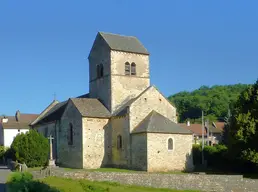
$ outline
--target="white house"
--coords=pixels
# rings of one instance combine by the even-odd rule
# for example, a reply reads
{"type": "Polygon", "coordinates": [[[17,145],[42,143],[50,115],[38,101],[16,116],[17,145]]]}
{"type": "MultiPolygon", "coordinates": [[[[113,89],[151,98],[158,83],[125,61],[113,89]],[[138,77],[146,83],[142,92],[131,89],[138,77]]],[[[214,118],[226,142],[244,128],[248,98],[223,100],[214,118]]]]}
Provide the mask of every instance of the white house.
{"type": "Polygon", "coordinates": [[[0,117],[1,120],[0,125],[0,145],[2,145],[6,147],[10,147],[13,141],[13,140],[18,133],[25,133],[30,130],[29,129],[30,127],[29,126],[31,122],[35,120],[38,116],[37,114],[21,114],[19,110],[18,110],[15,115],[16,116],[6,116],[0,117]]]}

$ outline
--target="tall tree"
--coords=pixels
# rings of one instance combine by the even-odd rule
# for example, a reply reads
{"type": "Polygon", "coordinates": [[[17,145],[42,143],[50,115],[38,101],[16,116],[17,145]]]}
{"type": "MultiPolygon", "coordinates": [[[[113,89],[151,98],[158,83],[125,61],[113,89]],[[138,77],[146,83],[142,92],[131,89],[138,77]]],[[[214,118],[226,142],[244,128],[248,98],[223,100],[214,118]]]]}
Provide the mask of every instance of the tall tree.
{"type": "Polygon", "coordinates": [[[241,94],[239,98],[235,104],[232,113],[229,132],[230,137],[229,144],[229,149],[234,157],[241,157],[242,160],[258,164],[258,80],[254,85],[250,86],[244,91],[241,94]]]}

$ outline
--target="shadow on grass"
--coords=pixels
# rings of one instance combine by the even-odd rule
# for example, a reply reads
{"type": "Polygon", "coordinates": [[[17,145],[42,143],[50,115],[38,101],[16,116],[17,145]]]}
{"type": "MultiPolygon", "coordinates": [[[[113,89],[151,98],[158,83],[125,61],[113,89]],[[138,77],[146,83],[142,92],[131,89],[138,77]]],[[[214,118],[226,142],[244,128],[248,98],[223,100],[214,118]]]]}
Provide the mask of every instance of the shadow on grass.
{"type": "Polygon", "coordinates": [[[10,174],[8,181],[6,184],[6,188],[8,192],[62,192],[57,189],[52,187],[42,182],[35,180],[33,180],[33,178],[31,174],[27,172],[23,173],[17,172],[15,172],[10,174]]]}
{"type": "Polygon", "coordinates": [[[8,182],[6,186],[8,192],[36,192],[34,191],[41,192],[62,192],[57,189],[52,187],[42,182],[36,181],[20,181],[18,182],[8,182]]]}

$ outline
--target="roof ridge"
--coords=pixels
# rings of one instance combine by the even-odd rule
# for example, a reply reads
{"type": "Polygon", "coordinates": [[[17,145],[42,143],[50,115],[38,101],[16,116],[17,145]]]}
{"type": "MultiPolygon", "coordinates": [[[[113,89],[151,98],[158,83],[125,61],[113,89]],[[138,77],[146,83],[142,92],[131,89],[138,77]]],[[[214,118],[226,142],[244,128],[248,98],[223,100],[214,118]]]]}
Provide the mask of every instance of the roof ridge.
{"type": "Polygon", "coordinates": [[[100,35],[105,34],[118,36],[125,37],[132,37],[137,39],[137,37],[136,36],[126,35],[122,34],[114,33],[109,32],[99,31],[100,35]]]}

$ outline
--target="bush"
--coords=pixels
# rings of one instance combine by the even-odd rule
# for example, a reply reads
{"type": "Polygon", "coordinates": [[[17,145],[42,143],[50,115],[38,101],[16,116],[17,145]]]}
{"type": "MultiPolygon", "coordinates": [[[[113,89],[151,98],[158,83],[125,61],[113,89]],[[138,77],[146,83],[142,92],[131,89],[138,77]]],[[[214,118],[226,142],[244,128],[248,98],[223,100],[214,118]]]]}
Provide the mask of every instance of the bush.
{"type": "Polygon", "coordinates": [[[43,182],[35,181],[34,182],[33,177],[30,173],[26,172],[24,173],[16,172],[11,174],[10,175],[7,184],[7,191],[10,192],[33,192],[37,191],[38,192],[59,192],[59,190],[52,188],[44,183],[43,182]]]}
{"type": "MultiPolygon", "coordinates": [[[[204,154],[204,159],[206,160],[207,164],[208,167],[213,168],[220,169],[224,169],[227,165],[228,160],[227,159],[228,148],[224,145],[216,145],[214,146],[204,146],[203,152],[204,154]]],[[[193,147],[193,157],[194,165],[199,165],[201,164],[202,154],[202,146],[200,145],[194,144],[193,147]]]]}
{"type": "Polygon", "coordinates": [[[13,159],[13,160],[17,160],[20,163],[24,163],[29,167],[34,167],[43,166],[47,163],[49,152],[49,146],[48,139],[34,130],[30,130],[30,131],[24,134],[25,133],[18,134],[15,138],[7,155],[13,159]]]}
{"type": "Polygon", "coordinates": [[[223,145],[217,145],[213,146],[205,146],[204,149],[204,157],[207,162],[207,165],[210,167],[222,169],[226,168],[227,161],[226,157],[227,153],[227,147],[223,145]]]}
{"type": "Polygon", "coordinates": [[[200,165],[202,160],[201,150],[202,151],[201,145],[197,144],[193,144],[192,150],[193,152],[193,161],[194,165],[200,165]]]}

